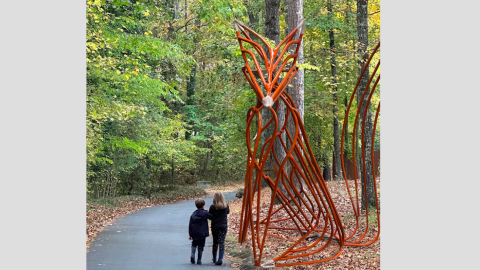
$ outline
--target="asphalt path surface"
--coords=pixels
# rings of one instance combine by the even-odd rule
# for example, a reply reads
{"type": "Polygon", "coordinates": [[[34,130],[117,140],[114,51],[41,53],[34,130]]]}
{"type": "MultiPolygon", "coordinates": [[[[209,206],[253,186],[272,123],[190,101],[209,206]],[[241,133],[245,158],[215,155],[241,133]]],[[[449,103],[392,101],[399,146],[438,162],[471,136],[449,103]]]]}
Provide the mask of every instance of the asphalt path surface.
{"type": "MultiPolygon", "coordinates": [[[[87,254],[87,270],[122,270],[127,269],[150,270],[168,270],[199,269],[204,270],[229,268],[230,263],[225,260],[223,266],[215,266],[212,261],[212,241],[211,234],[206,240],[206,244],[202,259],[202,265],[190,264],[190,252],[191,242],[188,233],[188,225],[190,216],[196,209],[193,199],[184,202],[147,208],[131,213],[116,220],[112,225],[105,228],[99,234],[91,245],[90,250],[87,254]]],[[[236,199],[235,192],[223,193],[227,201],[236,199]]],[[[205,197],[205,209],[208,209],[212,202],[213,197],[205,197]]]]}

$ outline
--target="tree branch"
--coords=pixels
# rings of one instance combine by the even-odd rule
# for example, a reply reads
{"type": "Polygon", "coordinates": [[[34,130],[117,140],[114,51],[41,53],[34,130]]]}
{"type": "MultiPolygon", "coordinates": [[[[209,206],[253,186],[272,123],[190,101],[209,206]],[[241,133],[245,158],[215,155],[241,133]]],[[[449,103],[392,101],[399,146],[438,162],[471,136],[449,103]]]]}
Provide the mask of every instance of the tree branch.
{"type": "Polygon", "coordinates": [[[193,17],[191,18],[185,22],[185,24],[181,26],[177,26],[179,27],[173,31],[176,32],[181,29],[184,28],[189,25],[189,23],[193,20],[197,18],[195,17],[193,17]]]}

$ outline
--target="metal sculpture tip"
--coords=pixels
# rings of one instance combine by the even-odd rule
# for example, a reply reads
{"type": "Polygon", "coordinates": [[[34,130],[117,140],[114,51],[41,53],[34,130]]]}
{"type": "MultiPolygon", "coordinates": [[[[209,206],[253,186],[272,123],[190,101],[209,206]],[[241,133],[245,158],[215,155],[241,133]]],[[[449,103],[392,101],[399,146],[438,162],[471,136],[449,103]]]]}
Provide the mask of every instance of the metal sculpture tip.
{"type": "Polygon", "coordinates": [[[305,20],[302,18],[296,28],[298,29],[300,34],[302,34],[304,32],[305,26],[305,20]]]}
{"type": "Polygon", "coordinates": [[[244,26],[242,22],[241,22],[237,19],[235,19],[233,23],[234,23],[234,27],[236,31],[242,30],[243,32],[244,30],[243,26],[244,26]]]}

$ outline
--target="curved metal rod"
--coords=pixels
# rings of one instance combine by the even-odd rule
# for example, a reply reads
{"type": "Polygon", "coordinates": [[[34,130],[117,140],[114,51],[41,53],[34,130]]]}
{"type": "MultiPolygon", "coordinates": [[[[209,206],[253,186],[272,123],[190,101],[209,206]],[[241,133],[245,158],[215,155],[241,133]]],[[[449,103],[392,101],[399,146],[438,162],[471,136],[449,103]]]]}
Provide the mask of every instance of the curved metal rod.
{"type": "MultiPolygon", "coordinates": [[[[374,55],[377,51],[380,46],[380,42],[379,42],[373,51],[367,62],[364,65],[361,73],[353,91],[351,95],[347,109],[345,113],[345,115],[343,123],[341,141],[341,145],[340,149],[345,149],[343,148],[344,144],[344,137],[345,129],[350,109],[356,92],[359,85],[360,81],[364,74],[374,55]]],[[[355,213],[355,216],[358,217],[359,213],[354,204],[353,205],[353,200],[349,187],[346,174],[345,172],[344,159],[344,154],[342,150],[341,152],[341,157],[342,173],[344,177],[346,183],[347,189],[353,209],[355,213]]],[[[356,179],[357,174],[355,166],[354,167],[354,175],[356,179]]]]}
{"type": "MultiPolygon", "coordinates": [[[[368,204],[367,183],[366,179],[367,179],[366,173],[365,148],[365,143],[364,134],[365,128],[362,128],[362,154],[363,164],[364,186],[364,192],[365,200],[366,204],[368,204]]],[[[380,79],[380,76],[378,76],[376,81],[370,93],[365,107],[365,111],[363,116],[362,127],[365,127],[366,115],[368,111],[368,107],[374,91],[380,79]]],[[[352,243],[356,244],[362,240],[366,235],[368,230],[368,205],[367,205],[365,210],[366,222],[366,227],[364,232],[362,236],[354,242],[352,243]]],[[[373,79],[373,74],[372,77],[373,79]]]]}
{"type": "MultiPolygon", "coordinates": [[[[352,243],[347,240],[356,235],[359,225],[360,210],[355,155],[355,141],[352,140],[356,198],[354,200],[346,177],[343,151],[341,152],[342,170],[354,215],[356,224],[352,234],[347,236],[344,226],[308,141],[302,120],[291,97],[284,91],[289,82],[293,79],[298,69],[296,65],[299,49],[303,38],[304,20],[274,49],[259,35],[238,21],[235,24],[237,37],[246,66],[241,69],[257,96],[257,104],[247,111],[247,131],[245,135],[248,156],[244,188],[245,188],[240,221],[239,242],[244,243],[247,239],[247,232],[251,231],[251,242],[253,249],[255,264],[260,267],[267,236],[293,242],[278,256],[273,259],[277,266],[288,266],[322,262],[338,258],[345,245],[364,246],[375,242],[379,236],[379,229],[373,240],[362,244],[369,230],[368,209],[365,211],[367,220],[364,234],[352,243]],[[338,252],[320,260],[293,262],[288,260],[303,258],[324,250],[331,244],[333,240],[337,240],[339,245],[338,252]],[[262,207],[262,180],[271,190],[270,205],[262,207]],[[264,63],[267,69],[263,70],[254,53],[250,50],[243,48],[242,42],[252,45],[264,63]],[[285,105],[285,119],[280,128],[277,114],[282,101],[285,105]],[[276,172],[273,179],[264,173],[267,162],[271,163],[276,172]],[[273,116],[266,123],[262,122],[261,111],[265,109],[269,110],[273,116]],[[251,123],[256,115],[258,120],[256,135],[251,139],[251,123]],[[271,231],[288,231],[299,235],[294,238],[275,234],[271,231]],[[320,233],[320,237],[311,243],[304,241],[314,232],[320,233]],[[279,144],[281,151],[285,151],[285,157],[280,161],[277,155],[276,144],[279,144]],[[260,39],[268,50],[268,55],[262,46],[252,40],[250,34],[260,39]],[[295,51],[282,59],[292,45],[296,45],[295,51]],[[252,58],[256,70],[251,70],[247,54],[252,58]],[[274,106],[270,107],[271,101],[262,102],[266,96],[272,97],[274,106]],[[269,128],[273,127],[273,134],[265,134],[269,128]],[[331,232],[327,241],[323,240],[327,232],[331,232]],[[254,72],[260,77],[261,82],[257,82],[254,72]],[[267,93],[263,94],[260,84],[265,88],[267,93]],[[289,130],[289,121],[293,124],[294,128],[289,130]],[[274,205],[277,198],[280,203],[278,207],[274,205]],[[286,72],[279,83],[281,72],[286,72]],[[280,183],[285,187],[283,192],[279,187],[280,183]],[[284,67],[292,61],[290,68],[284,67]],[[264,71],[268,72],[268,77],[264,77],[264,71]],[[298,33],[300,38],[294,38],[298,33]],[[261,142],[262,134],[265,139],[261,142]],[[282,265],[279,261],[286,261],[282,265]],[[245,37],[240,36],[241,31],[245,37]]],[[[355,117],[353,137],[357,135],[357,124],[362,128],[362,141],[363,173],[366,173],[365,125],[367,110],[363,111],[363,121],[359,124],[360,111],[358,109],[355,117]]],[[[380,44],[379,43],[363,68],[354,90],[345,114],[345,119],[347,119],[358,86],[380,44]]],[[[380,65],[379,61],[357,106],[361,108],[367,91],[380,65]]],[[[378,76],[366,102],[367,109],[380,78],[378,76]]],[[[378,198],[374,180],[375,197],[377,208],[377,223],[380,228],[378,198]]],[[[341,150],[344,146],[344,133],[347,125],[345,120],[342,131],[341,150]]],[[[371,154],[372,158],[371,165],[375,168],[373,157],[374,133],[372,137],[371,154]]],[[[375,132],[380,106],[379,102],[373,129],[375,132]]],[[[364,198],[368,201],[367,193],[364,198]]]]}
{"type": "MultiPolygon", "coordinates": [[[[356,168],[355,147],[355,140],[352,139],[352,157],[354,172],[355,182],[356,200],[357,206],[356,227],[353,233],[345,239],[347,240],[354,236],[358,227],[358,218],[360,215],[360,210],[358,193],[357,176],[356,168]]],[[[353,135],[353,138],[356,138],[357,125],[358,119],[366,91],[364,91],[359,103],[357,107],[359,108],[357,111],[354,123],[353,135]]],[[[373,75],[369,80],[368,84],[366,85],[365,89],[369,89],[368,88],[373,78],[373,75]]],[[[374,72],[375,73],[379,66],[380,62],[378,62],[374,72]]],[[[348,187],[348,181],[346,181],[347,185],[347,189],[348,187]]],[[[359,81],[360,81],[362,77],[359,77],[359,81]]],[[[355,91],[352,95],[352,97],[355,93],[355,91]]],[[[353,205],[353,201],[352,199],[352,203],[353,205]]],[[[343,135],[342,138],[343,140],[343,135]]]]}

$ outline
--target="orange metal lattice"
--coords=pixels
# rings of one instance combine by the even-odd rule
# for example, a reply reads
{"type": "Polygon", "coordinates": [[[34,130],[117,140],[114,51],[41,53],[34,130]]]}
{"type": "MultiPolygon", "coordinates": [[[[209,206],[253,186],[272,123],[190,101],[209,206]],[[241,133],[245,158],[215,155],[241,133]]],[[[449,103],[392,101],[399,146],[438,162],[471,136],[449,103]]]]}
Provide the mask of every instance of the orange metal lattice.
{"type": "MultiPolygon", "coordinates": [[[[242,70],[257,96],[257,105],[249,109],[247,116],[246,140],[248,152],[247,167],[240,225],[239,242],[243,243],[251,237],[255,264],[267,267],[319,263],[337,258],[345,245],[362,246],[369,245],[378,239],[380,228],[378,206],[377,210],[377,233],[373,240],[363,243],[368,230],[368,218],[365,226],[359,226],[362,215],[368,215],[368,208],[363,213],[359,206],[357,179],[355,182],[356,200],[352,197],[348,181],[345,180],[351,205],[356,221],[356,226],[347,233],[321,173],[307,139],[302,120],[291,97],[284,90],[298,69],[296,65],[299,47],[303,37],[304,20],[275,48],[271,47],[265,39],[239,21],[234,23],[245,66],[242,70]],[[261,265],[262,259],[269,259],[270,253],[265,257],[264,251],[268,246],[268,240],[272,236],[289,244],[287,249],[276,252],[275,257],[261,265]],[[271,202],[261,202],[262,180],[271,190],[271,202]],[[281,106],[285,106],[285,121],[281,124],[276,114],[281,106]],[[266,172],[265,167],[268,162],[276,173],[273,180],[266,172]],[[270,111],[271,119],[263,124],[261,111],[270,111]],[[275,143],[286,153],[284,158],[275,151],[275,143]],[[251,35],[263,43],[263,47],[252,39],[251,35]],[[255,52],[264,61],[258,62],[255,52]],[[252,129],[257,131],[253,139],[251,133],[252,129]],[[250,68],[249,62],[253,62],[255,69],[250,68]],[[365,229],[364,234],[360,233],[360,228],[365,229]]],[[[379,75],[367,100],[368,104],[379,81],[379,75]]],[[[359,83],[358,81],[347,109],[348,114],[359,83]]],[[[362,76],[379,46],[375,50],[363,69],[362,76]]],[[[363,127],[365,119],[362,124],[362,142],[366,139],[363,127]]],[[[362,144],[363,161],[365,161],[364,142],[362,144]]],[[[369,85],[379,66],[379,62],[370,80],[369,85]]],[[[342,148],[345,129],[345,125],[342,132],[342,148]]],[[[375,131],[378,115],[378,109],[374,126],[375,131]]],[[[342,167],[344,173],[343,152],[342,154],[342,167]]],[[[358,110],[356,117],[355,128],[359,114],[358,110]]],[[[372,137],[372,156],[374,137],[372,137]]]]}

